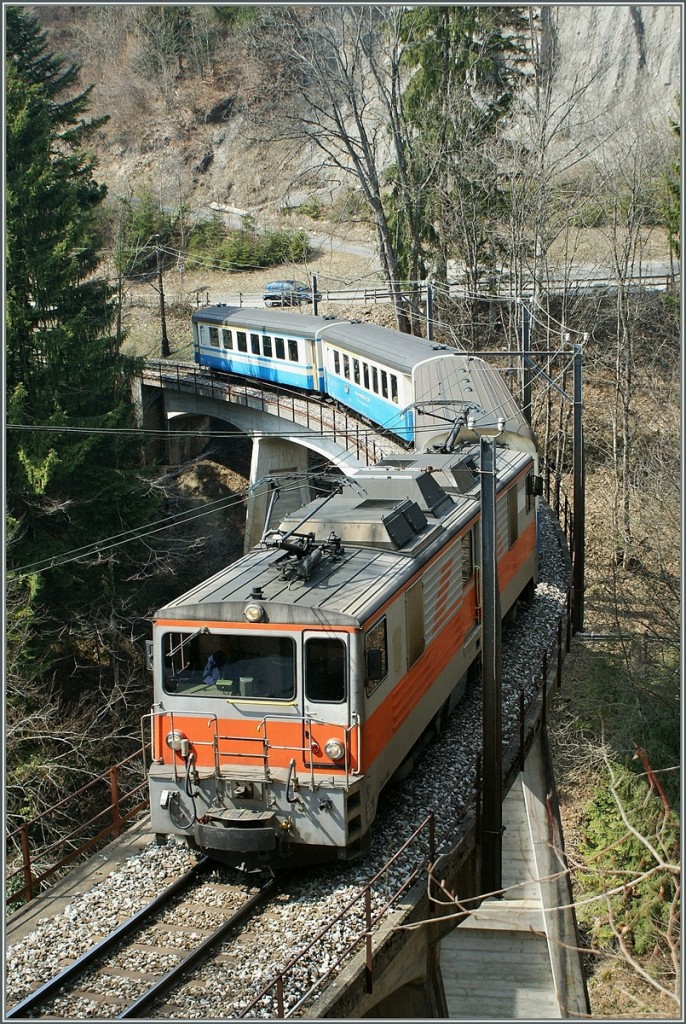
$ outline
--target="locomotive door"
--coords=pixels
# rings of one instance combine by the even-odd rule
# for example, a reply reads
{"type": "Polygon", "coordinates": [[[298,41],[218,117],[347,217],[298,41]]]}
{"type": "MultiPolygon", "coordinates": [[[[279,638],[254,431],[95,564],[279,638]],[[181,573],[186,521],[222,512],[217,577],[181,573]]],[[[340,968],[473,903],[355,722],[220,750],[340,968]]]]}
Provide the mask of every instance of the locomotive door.
{"type": "Polygon", "coordinates": [[[347,729],[349,723],[350,687],[349,652],[346,634],[335,634],[330,631],[305,631],[303,639],[303,738],[304,762],[307,767],[337,767],[344,768],[349,759],[349,751],[346,757],[347,729]],[[341,757],[331,757],[338,752],[336,743],[340,744],[341,757]]]}

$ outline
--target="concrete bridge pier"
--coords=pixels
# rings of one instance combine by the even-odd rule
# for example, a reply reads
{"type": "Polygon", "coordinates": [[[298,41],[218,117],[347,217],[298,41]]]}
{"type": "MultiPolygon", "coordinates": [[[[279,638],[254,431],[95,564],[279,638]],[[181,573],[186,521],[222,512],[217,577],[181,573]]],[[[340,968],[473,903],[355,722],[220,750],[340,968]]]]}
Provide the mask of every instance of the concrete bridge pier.
{"type": "Polygon", "coordinates": [[[311,491],[306,475],[308,468],[308,449],[285,438],[254,436],[253,441],[250,480],[251,493],[248,498],[244,547],[246,552],[261,540],[272,491],[272,487],[269,482],[261,482],[268,478],[278,481],[279,476],[284,478],[274,509],[270,527],[275,528],[284,515],[300,507],[311,500],[311,491]],[[299,474],[300,480],[294,477],[299,474]]]}

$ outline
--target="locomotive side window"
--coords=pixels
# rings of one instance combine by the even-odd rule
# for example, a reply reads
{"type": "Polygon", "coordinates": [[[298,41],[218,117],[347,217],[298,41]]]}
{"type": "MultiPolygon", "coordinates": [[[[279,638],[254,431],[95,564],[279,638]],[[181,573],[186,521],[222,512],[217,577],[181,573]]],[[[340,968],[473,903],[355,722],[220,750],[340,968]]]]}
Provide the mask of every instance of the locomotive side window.
{"type": "Polygon", "coordinates": [[[260,355],[260,339],[258,334],[251,333],[250,337],[251,345],[251,349],[252,353],[256,355],[260,355]]]}
{"type": "Polygon", "coordinates": [[[507,496],[508,528],[509,544],[510,549],[514,545],[518,538],[519,533],[518,524],[518,487],[516,484],[508,489],[507,496]]]}
{"type": "Polygon", "coordinates": [[[229,350],[233,349],[233,343],[232,334],[231,330],[227,329],[222,329],[222,343],[224,348],[229,350]]]}
{"type": "Polygon", "coordinates": [[[387,374],[385,370],[381,370],[381,389],[382,397],[388,399],[388,389],[387,374]]]}
{"type": "Polygon", "coordinates": [[[248,351],[247,342],[247,336],[245,332],[237,331],[236,333],[237,343],[237,347],[239,351],[244,353],[248,351]]]}
{"type": "Polygon", "coordinates": [[[356,384],[360,384],[360,364],[359,359],[353,358],[352,362],[353,368],[353,379],[356,384]]]}
{"type": "Polygon", "coordinates": [[[214,347],[219,348],[219,329],[216,327],[209,326],[209,337],[210,345],[214,347]]]}
{"type": "Polygon", "coordinates": [[[284,339],[279,337],[275,337],[274,340],[276,357],[279,359],[285,359],[285,350],[284,339]]]}
{"type": "Polygon", "coordinates": [[[386,676],[388,671],[387,644],[387,621],[385,616],[381,621],[375,624],[365,635],[364,641],[365,645],[365,688],[367,696],[370,696],[386,676]]]}
{"type": "Polygon", "coordinates": [[[408,668],[416,661],[423,652],[425,647],[424,622],[424,604],[422,584],[421,579],[409,588],[406,595],[406,630],[407,646],[408,668]]]}
{"type": "Polygon", "coordinates": [[[263,342],[263,352],[266,357],[272,357],[272,341],[271,336],[264,335],[262,340],[263,342]]]}
{"type": "Polygon", "coordinates": [[[394,403],[398,404],[399,400],[398,393],[398,384],[397,377],[391,373],[390,377],[391,387],[391,398],[394,403]]]}
{"type": "Polygon", "coordinates": [[[307,700],[315,702],[339,703],[345,700],[346,692],[346,648],[343,640],[327,637],[307,639],[305,645],[305,693],[307,700]]]}
{"type": "Polygon", "coordinates": [[[350,379],[350,361],[348,355],[343,354],[343,366],[344,376],[346,379],[350,379]]]}
{"type": "Polygon", "coordinates": [[[292,339],[288,339],[288,359],[294,362],[298,362],[298,345],[296,340],[292,339]]]}

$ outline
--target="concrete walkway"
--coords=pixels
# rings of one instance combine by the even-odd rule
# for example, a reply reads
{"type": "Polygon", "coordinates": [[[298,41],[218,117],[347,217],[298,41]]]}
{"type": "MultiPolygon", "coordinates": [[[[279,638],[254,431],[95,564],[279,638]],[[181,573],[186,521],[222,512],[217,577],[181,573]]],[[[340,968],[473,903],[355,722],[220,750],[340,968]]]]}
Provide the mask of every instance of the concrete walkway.
{"type": "Polygon", "coordinates": [[[539,740],[528,756],[524,774],[519,776],[503,803],[503,845],[502,884],[506,891],[503,899],[486,899],[475,912],[441,941],[440,965],[449,1019],[487,1020],[583,1018],[590,1012],[579,957],[573,952],[576,941],[574,917],[568,908],[570,893],[560,849],[561,839],[548,796],[546,764],[547,751],[539,740]]]}

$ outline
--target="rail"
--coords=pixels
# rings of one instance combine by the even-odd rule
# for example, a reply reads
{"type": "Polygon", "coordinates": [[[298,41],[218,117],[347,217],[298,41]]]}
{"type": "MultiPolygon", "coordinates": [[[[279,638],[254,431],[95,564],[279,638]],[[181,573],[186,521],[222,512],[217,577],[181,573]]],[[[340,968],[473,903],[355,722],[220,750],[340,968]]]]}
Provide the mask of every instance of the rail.
{"type": "Polygon", "coordinates": [[[142,763],[143,751],[139,749],[101,775],[38,815],[10,831],[6,838],[7,860],[11,863],[9,852],[12,848],[22,864],[7,872],[5,880],[8,904],[30,901],[40,892],[45,882],[65,867],[103,841],[120,836],[124,825],[148,806],[147,785],[144,773],[141,781],[137,765],[142,763]],[[97,793],[104,785],[110,801],[85,822],[56,839],[47,838],[64,828],[64,821],[78,820],[85,801],[91,798],[103,803],[97,793]],[[125,790],[121,782],[130,775],[134,775],[134,784],[125,790]],[[19,878],[23,879],[23,885],[13,890],[13,882],[19,878]],[[79,840],[84,833],[90,833],[84,843],[79,840]],[[50,860],[57,850],[58,860],[50,860]],[[145,798],[139,799],[144,790],[145,798]]]}
{"type": "MultiPolygon", "coordinates": [[[[275,1002],[277,1019],[289,1017],[315,996],[316,992],[356,953],[363,952],[366,993],[373,992],[374,956],[374,939],[403,895],[421,878],[429,880],[441,846],[455,841],[459,828],[473,808],[476,832],[480,826],[482,793],[481,760],[478,754],[474,766],[475,783],[472,799],[438,836],[436,811],[427,816],[400,848],[366,885],[301,949],[263,987],[246,1007],[241,1010],[239,1017],[259,1016],[258,1008],[272,1012],[275,1002]],[[293,978],[295,992],[302,992],[302,978],[307,974],[303,963],[315,946],[320,953],[323,945],[336,952],[325,971],[319,974],[306,992],[286,1006],[288,978],[293,978]],[[409,860],[403,879],[391,895],[382,902],[374,898],[374,886],[391,871],[406,854],[409,860]],[[340,940],[340,925],[346,918],[345,943],[340,940]]],[[[519,689],[519,723],[503,756],[504,772],[512,778],[523,769],[528,745],[538,722],[545,728],[549,692],[561,686],[563,650],[569,650],[571,635],[571,587],[567,592],[564,611],[559,617],[553,641],[544,651],[537,669],[532,673],[530,684],[537,684],[528,702],[525,687],[519,689]]]]}
{"type": "MultiPolygon", "coordinates": [[[[302,393],[243,379],[220,380],[208,375],[193,363],[187,362],[171,363],[163,361],[147,361],[142,378],[149,383],[153,381],[159,386],[202,397],[226,401],[290,420],[317,432],[350,451],[355,451],[357,459],[369,466],[382,459],[385,455],[379,431],[336,405],[302,393]]],[[[395,437],[389,445],[402,447],[395,437]]]]}

